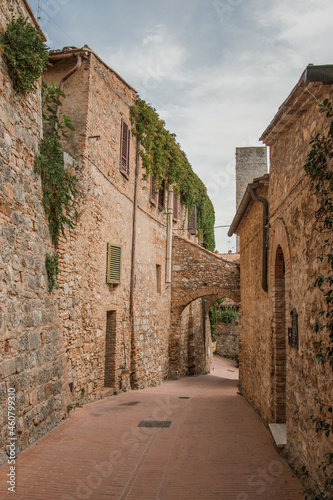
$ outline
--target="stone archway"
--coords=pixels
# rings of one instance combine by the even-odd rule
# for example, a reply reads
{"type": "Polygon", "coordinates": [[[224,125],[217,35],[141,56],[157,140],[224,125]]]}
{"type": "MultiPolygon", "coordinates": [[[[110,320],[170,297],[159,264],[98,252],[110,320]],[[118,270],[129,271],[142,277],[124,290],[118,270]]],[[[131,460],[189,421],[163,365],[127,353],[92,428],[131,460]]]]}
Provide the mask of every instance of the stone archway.
{"type": "Polygon", "coordinates": [[[200,298],[201,302],[203,321],[203,337],[205,341],[204,349],[198,345],[197,349],[204,351],[205,361],[202,365],[206,367],[202,372],[206,371],[209,364],[209,358],[212,358],[211,341],[209,347],[209,340],[207,335],[209,318],[208,314],[210,306],[220,298],[229,297],[236,302],[240,302],[239,277],[239,265],[224,260],[219,256],[183,238],[176,236],[173,241],[173,261],[171,307],[171,324],[169,334],[169,378],[175,378],[184,375],[184,363],[182,357],[184,342],[181,327],[182,314],[189,304],[195,304],[200,298]]]}

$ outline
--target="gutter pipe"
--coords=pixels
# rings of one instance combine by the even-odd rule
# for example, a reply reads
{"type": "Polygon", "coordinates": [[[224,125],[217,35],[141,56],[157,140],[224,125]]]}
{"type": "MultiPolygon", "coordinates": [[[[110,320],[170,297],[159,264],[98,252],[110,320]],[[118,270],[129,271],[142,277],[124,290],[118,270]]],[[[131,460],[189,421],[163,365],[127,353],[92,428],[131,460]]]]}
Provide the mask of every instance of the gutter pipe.
{"type": "Polygon", "coordinates": [[[131,263],[130,290],[130,309],[131,331],[131,368],[132,374],[131,381],[131,385],[135,385],[136,381],[137,358],[136,349],[137,345],[136,345],[134,317],[134,299],[135,277],[135,266],[136,250],[137,228],[137,219],[138,199],[139,177],[140,173],[139,162],[140,157],[139,153],[140,149],[140,141],[137,139],[136,156],[135,181],[134,191],[133,212],[132,246],[131,263]]]}
{"type": "Polygon", "coordinates": [[[267,269],[268,269],[268,228],[269,214],[268,201],[263,197],[257,196],[256,190],[259,184],[257,181],[253,183],[249,184],[251,196],[254,201],[262,203],[263,207],[263,235],[262,258],[262,287],[265,292],[268,292],[267,269]]]}
{"type": "MultiPolygon", "coordinates": [[[[51,54],[49,58],[52,61],[56,61],[66,59],[68,59],[74,56],[78,57],[77,58],[75,66],[64,76],[60,82],[59,87],[61,91],[63,91],[64,85],[66,80],[80,68],[82,64],[82,55],[81,57],[82,52],[74,52],[76,53],[64,54],[51,54]]],[[[57,105],[56,108],[55,112],[57,119],[58,120],[59,120],[60,112],[60,105],[57,105]]],[[[54,130],[56,131],[58,127],[58,121],[55,121],[54,126],[54,130]]],[[[58,100],[62,101],[61,100],[61,96],[58,96],[58,100]]]]}
{"type": "Polygon", "coordinates": [[[167,242],[166,265],[166,283],[170,284],[172,280],[172,242],[173,238],[172,229],[173,207],[173,186],[170,186],[168,194],[167,220],[167,242]]]}
{"type": "Polygon", "coordinates": [[[263,237],[262,260],[262,287],[265,292],[268,292],[268,233],[269,213],[269,209],[268,202],[265,198],[261,197],[256,194],[256,190],[259,185],[258,181],[248,184],[246,191],[240,204],[236,215],[228,232],[228,236],[231,237],[235,232],[252,198],[256,202],[262,203],[263,207],[263,237]]]}

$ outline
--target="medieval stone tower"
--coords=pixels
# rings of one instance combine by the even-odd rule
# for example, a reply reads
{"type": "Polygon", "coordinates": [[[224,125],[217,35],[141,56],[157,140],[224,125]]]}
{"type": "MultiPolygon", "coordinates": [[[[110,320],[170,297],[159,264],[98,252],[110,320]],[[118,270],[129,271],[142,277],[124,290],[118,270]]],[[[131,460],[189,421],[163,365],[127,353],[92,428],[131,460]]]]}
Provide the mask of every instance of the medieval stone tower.
{"type": "MultiPolygon", "coordinates": [[[[268,171],[267,156],[267,147],[238,147],[236,150],[236,211],[238,209],[248,184],[252,182],[255,178],[263,176],[268,171]]],[[[237,235],[236,246],[236,251],[239,252],[239,239],[237,235]]]]}

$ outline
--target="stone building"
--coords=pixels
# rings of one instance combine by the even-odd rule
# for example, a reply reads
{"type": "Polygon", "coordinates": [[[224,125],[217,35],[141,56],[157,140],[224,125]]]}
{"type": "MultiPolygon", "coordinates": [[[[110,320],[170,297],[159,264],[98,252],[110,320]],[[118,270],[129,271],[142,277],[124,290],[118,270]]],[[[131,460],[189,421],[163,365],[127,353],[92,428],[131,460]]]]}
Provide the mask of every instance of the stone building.
{"type": "MultiPolygon", "coordinates": [[[[72,119],[75,129],[64,142],[66,167],[78,177],[78,196],[71,212],[77,223],[74,228],[68,228],[58,244],[60,274],[58,278],[59,288],[49,293],[45,262],[46,254],[53,251],[46,217],[43,207],[41,181],[34,171],[35,159],[43,132],[41,118],[40,81],[28,96],[18,97],[13,89],[5,60],[0,53],[1,86],[0,139],[1,148],[0,199],[0,338],[1,450],[5,450],[8,431],[5,409],[8,389],[15,386],[17,398],[17,452],[40,438],[68,414],[68,408],[120,391],[156,385],[166,378],[209,372],[212,367],[212,353],[208,310],[216,299],[227,296],[239,302],[239,272],[237,266],[202,248],[198,243],[195,228],[188,223],[188,213],[172,192],[163,188],[156,194],[152,187],[152,180],[143,181],[136,140],[131,131],[130,108],[136,101],[136,91],[86,46],[81,49],[69,48],[51,53],[51,65],[44,76],[45,82],[53,81],[65,90],[62,111],[72,119]]],[[[21,15],[38,25],[26,0],[7,1],[1,4],[1,32],[11,17],[11,4],[15,14],[21,15]]],[[[1,451],[1,463],[7,455],[1,451]]]]}
{"type": "MultiPolygon", "coordinates": [[[[322,294],[314,285],[315,278],[325,268],[318,258],[323,252],[322,243],[323,237],[317,230],[315,215],[318,203],[311,191],[309,179],[304,170],[304,165],[310,150],[310,137],[328,130],[329,122],[325,115],[320,113],[317,100],[322,102],[326,97],[332,100],[332,80],[325,85],[322,77],[309,79],[309,66],[260,139],[270,148],[270,173],[256,178],[248,185],[229,232],[229,236],[235,232],[240,236],[241,300],[242,308],[240,375],[243,392],[275,435],[279,432],[280,442],[291,465],[300,473],[304,465],[316,481],[323,482],[322,472],[318,467],[327,452],[332,451],[332,441],[314,432],[313,423],[308,420],[311,415],[319,413],[319,405],[315,405],[315,397],[327,405],[332,404],[332,372],[328,365],[321,365],[315,358],[314,342],[316,338],[313,327],[318,314],[324,307],[322,294]]],[[[323,68],[312,67],[317,74],[323,68]]]]}

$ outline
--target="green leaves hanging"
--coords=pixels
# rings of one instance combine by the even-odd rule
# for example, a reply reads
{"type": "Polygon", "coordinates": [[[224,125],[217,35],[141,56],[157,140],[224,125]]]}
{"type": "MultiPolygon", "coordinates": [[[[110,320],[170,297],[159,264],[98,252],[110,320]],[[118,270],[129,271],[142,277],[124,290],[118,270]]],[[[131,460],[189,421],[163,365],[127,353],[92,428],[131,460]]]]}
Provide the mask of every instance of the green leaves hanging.
{"type": "Polygon", "coordinates": [[[31,25],[28,20],[22,17],[12,18],[8,25],[4,34],[0,36],[0,47],[4,53],[14,88],[20,94],[33,90],[37,79],[41,76],[48,63],[48,49],[45,44],[43,39],[42,32],[37,28],[31,25]]]}
{"type": "Polygon", "coordinates": [[[215,215],[212,203],[207,194],[206,187],[194,172],[185,154],[176,141],[175,136],[165,129],[165,122],[160,119],[154,108],[138,97],[136,105],[131,107],[131,119],[134,134],[140,142],[141,146],[140,154],[145,172],[142,178],[146,179],[150,176],[155,176],[157,190],[161,187],[165,179],[168,186],[173,185],[176,192],[182,192],[183,200],[190,213],[195,203],[197,207],[197,226],[199,236],[203,236],[203,246],[213,252],[215,248],[214,226],[215,215]]]}

